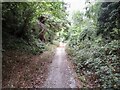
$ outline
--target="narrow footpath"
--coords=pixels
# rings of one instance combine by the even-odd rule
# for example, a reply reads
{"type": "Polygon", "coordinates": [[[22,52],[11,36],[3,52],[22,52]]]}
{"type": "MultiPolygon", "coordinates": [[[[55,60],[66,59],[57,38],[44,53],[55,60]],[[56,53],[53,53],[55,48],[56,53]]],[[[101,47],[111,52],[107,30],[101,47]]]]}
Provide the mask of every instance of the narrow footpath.
{"type": "Polygon", "coordinates": [[[43,88],[74,88],[78,87],[76,85],[75,77],[75,73],[71,67],[70,68],[70,64],[68,60],[67,59],[67,55],[65,51],[65,46],[61,44],[56,50],[55,55],[53,58],[53,60],[49,68],[49,72],[48,77],[43,86],[43,88]]]}

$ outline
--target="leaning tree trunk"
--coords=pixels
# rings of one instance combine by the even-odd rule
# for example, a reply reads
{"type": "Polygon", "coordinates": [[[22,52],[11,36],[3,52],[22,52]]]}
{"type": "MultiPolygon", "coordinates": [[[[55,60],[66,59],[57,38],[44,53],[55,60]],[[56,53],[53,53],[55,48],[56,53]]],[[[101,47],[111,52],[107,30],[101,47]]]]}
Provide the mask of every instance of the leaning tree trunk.
{"type": "Polygon", "coordinates": [[[44,42],[46,41],[45,34],[47,31],[47,29],[43,23],[39,22],[38,23],[38,24],[42,30],[40,31],[39,35],[39,39],[44,42]]]}

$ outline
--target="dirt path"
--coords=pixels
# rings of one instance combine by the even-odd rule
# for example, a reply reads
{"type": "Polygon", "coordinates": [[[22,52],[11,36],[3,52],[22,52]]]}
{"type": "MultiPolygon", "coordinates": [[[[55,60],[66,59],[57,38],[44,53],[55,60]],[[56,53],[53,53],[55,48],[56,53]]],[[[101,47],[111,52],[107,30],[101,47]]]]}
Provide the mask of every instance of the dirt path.
{"type": "Polygon", "coordinates": [[[45,82],[43,87],[48,88],[76,88],[77,86],[76,87],[76,82],[74,78],[75,78],[75,76],[73,70],[69,65],[69,62],[67,61],[67,57],[64,46],[61,46],[57,48],[56,51],[55,55],[53,59],[53,61],[49,69],[49,72],[47,80],[45,82]]]}

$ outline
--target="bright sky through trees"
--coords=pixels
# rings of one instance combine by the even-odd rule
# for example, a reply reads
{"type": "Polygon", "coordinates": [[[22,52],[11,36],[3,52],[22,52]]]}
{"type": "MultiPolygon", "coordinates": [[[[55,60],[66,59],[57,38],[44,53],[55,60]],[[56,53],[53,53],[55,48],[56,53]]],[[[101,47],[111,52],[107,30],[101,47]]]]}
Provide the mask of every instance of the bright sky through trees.
{"type": "Polygon", "coordinates": [[[87,0],[63,0],[64,2],[68,4],[67,10],[69,13],[69,17],[67,18],[71,20],[71,18],[72,14],[76,11],[79,11],[84,12],[85,8],[84,10],[85,6],[85,1],[87,0]]]}
{"type": "Polygon", "coordinates": [[[85,0],[63,0],[71,6],[67,9],[72,12],[78,10],[83,11],[83,9],[85,6],[85,0]]]}
{"type": "Polygon", "coordinates": [[[93,4],[97,1],[95,0],[63,0],[66,4],[67,2],[68,7],[67,5],[67,10],[69,14],[68,20],[69,18],[70,22],[72,19],[71,19],[73,14],[75,14],[73,13],[77,11],[84,12],[87,10],[85,8],[87,5],[86,1],[87,2],[91,2],[93,4]]]}

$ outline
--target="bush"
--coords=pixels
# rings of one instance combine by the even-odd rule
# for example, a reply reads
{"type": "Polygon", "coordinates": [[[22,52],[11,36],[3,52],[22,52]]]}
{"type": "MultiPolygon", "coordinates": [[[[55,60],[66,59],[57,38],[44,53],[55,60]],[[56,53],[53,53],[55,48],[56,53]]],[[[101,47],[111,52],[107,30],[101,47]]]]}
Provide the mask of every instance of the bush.
{"type": "MultiPolygon", "coordinates": [[[[92,44],[90,48],[88,47],[86,47],[88,43],[84,44],[82,44],[83,42],[79,43],[83,45],[84,45],[84,48],[80,48],[75,54],[76,54],[75,57],[75,64],[77,64],[77,68],[76,69],[77,73],[81,73],[79,74],[82,75],[88,76],[94,73],[97,76],[96,81],[97,83],[101,85],[101,87],[106,88],[118,88],[119,86],[119,75],[120,71],[119,67],[120,59],[119,61],[120,52],[119,54],[120,47],[118,43],[120,42],[118,40],[114,40],[116,41],[113,41],[103,46],[100,46],[96,44],[92,44]]],[[[78,48],[82,46],[77,45],[74,47],[78,48]]],[[[75,51],[74,52],[77,50],[75,49],[74,49],[75,51]]]]}

